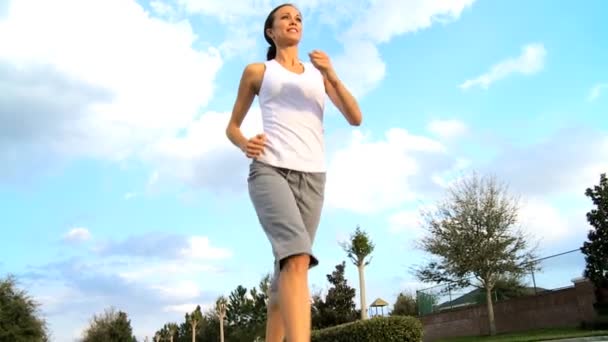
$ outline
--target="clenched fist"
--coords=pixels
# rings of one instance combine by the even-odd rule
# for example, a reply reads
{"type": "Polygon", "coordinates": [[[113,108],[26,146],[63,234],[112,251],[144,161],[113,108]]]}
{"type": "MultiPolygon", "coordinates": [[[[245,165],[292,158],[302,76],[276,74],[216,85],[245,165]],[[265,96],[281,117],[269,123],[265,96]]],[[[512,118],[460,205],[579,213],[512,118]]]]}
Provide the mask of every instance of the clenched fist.
{"type": "Polygon", "coordinates": [[[310,60],[314,67],[318,69],[322,73],[324,77],[331,81],[338,80],[334,70],[329,57],[325,52],[318,50],[313,50],[309,55],[310,60]]]}

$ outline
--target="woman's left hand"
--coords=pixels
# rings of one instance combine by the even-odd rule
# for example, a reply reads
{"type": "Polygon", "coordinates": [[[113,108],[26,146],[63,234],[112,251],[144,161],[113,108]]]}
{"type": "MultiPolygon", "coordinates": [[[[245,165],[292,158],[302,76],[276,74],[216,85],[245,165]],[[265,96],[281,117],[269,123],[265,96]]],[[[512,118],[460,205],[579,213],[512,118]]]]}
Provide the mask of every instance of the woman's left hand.
{"type": "Polygon", "coordinates": [[[328,81],[333,82],[337,81],[337,76],[334,70],[328,55],[322,51],[318,50],[314,50],[309,53],[310,60],[313,65],[319,70],[328,81]]]}

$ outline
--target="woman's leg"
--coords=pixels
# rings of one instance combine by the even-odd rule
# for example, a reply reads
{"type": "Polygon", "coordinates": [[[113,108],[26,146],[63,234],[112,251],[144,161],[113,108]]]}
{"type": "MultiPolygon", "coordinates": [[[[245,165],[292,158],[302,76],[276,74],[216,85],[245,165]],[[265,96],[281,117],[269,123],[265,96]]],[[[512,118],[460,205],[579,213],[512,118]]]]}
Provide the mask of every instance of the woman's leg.
{"type": "Polygon", "coordinates": [[[272,292],[269,296],[267,307],[267,319],[265,339],[266,342],[283,342],[285,337],[285,329],[282,315],[281,314],[279,302],[278,293],[272,292]]]}
{"type": "Polygon", "coordinates": [[[285,259],[279,278],[279,296],[281,315],[285,324],[285,332],[288,342],[310,342],[311,330],[311,310],[309,297],[308,280],[308,273],[310,261],[310,256],[305,253],[300,255],[292,256],[285,259]]]}
{"type": "MultiPolygon", "coordinates": [[[[304,223],[290,183],[287,179],[297,175],[259,163],[252,163],[248,180],[250,195],[261,224],[272,246],[275,257],[281,261],[280,270],[278,266],[273,280],[278,296],[278,307],[284,326],[284,332],[289,342],[310,341],[310,303],[308,291],[308,270],[310,265],[312,252],[309,233],[304,223]]],[[[275,307],[270,307],[267,325],[268,338],[280,337],[280,330],[277,326],[279,321],[276,314],[275,307]]],[[[318,263],[313,257],[313,264],[318,263]]]]}

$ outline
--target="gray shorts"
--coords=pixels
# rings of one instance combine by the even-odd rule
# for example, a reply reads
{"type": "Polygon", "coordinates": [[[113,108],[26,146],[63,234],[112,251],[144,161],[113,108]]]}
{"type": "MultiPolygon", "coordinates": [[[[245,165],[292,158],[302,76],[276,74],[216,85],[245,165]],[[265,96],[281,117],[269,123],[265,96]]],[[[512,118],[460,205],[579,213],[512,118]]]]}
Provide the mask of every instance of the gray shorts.
{"type": "Polygon", "coordinates": [[[270,288],[271,292],[276,292],[278,288],[278,278],[282,263],[287,257],[307,253],[310,257],[310,268],[315,266],[319,263],[312,251],[312,246],[320,219],[324,198],[325,181],[326,177],[325,173],[309,173],[275,167],[255,160],[250,165],[248,180],[249,194],[261,225],[268,238],[271,245],[274,258],[274,273],[270,288]]]}

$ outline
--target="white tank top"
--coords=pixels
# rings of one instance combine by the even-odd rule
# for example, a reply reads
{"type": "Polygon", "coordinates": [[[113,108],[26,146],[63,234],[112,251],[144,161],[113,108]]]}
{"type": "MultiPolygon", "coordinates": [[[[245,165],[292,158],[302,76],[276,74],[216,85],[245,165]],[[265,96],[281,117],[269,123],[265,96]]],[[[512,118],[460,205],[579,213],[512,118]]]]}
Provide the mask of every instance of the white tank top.
{"type": "Polygon", "coordinates": [[[256,159],[274,166],[307,172],[326,172],[324,149],[324,140],[323,115],[326,95],[322,75],[311,63],[304,63],[304,72],[300,74],[290,71],[273,59],[265,62],[265,71],[258,96],[262,117],[264,132],[267,138],[264,154],[256,159]]]}

